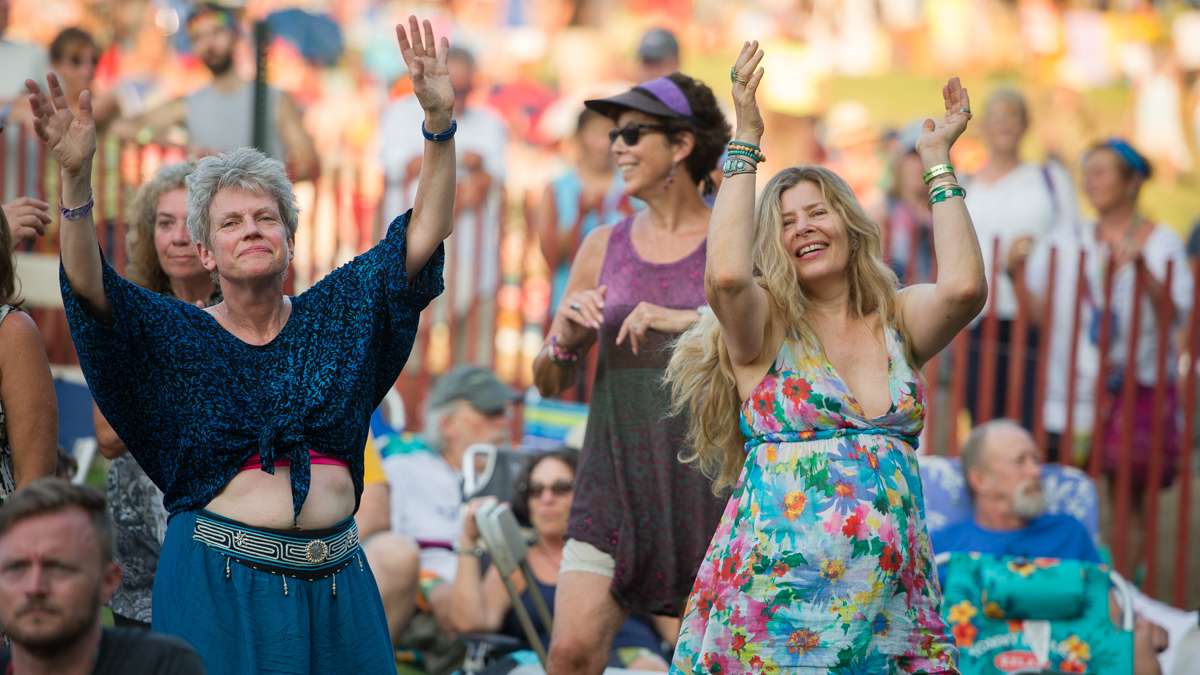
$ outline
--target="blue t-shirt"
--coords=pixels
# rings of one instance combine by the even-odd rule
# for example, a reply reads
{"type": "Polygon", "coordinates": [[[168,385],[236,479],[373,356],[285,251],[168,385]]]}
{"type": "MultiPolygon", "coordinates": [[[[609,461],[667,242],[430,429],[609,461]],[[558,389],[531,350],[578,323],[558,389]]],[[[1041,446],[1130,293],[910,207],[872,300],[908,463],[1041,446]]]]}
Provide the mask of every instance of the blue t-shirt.
{"type": "Polygon", "coordinates": [[[1028,558],[1047,557],[1094,562],[1103,562],[1088,530],[1077,519],[1065,514],[1045,514],[1030,521],[1024,528],[1008,531],[989,530],[978,525],[973,519],[960,522],[942,529],[931,532],[932,546],[935,554],[959,552],[977,552],[1000,556],[1024,557],[1028,558]]]}

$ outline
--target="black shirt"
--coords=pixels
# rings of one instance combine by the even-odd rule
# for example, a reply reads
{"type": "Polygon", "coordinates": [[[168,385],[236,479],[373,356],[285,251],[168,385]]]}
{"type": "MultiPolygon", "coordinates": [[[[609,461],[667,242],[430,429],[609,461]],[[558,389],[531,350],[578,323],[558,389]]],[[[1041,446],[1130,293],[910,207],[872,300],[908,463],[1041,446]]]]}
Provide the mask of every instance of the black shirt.
{"type": "MultiPolygon", "coordinates": [[[[199,656],[188,644],[177,638],[138,629],[106,628],[102,632],[99,653],[93,675],[202,675],[206,672],[199,656]]],[[[0,651],[0,673],[7,675],[13,674],[10,648],[5,648],[0,651]]]]}

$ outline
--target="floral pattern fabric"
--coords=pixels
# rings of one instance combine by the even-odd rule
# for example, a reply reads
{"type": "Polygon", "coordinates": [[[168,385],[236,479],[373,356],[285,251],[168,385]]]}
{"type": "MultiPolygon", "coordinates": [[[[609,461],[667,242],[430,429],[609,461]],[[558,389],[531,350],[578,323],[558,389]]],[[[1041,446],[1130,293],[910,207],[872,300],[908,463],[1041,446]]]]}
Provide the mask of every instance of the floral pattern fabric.
{"type": "Polygon", "coordinates": [[[1109,614],[1109,567],[1101,564],[1043,558],[998,557],[985,554],[954,552],[944,566],[942,578],[945,583],[944,613],[960,652],[963,675],[1025,671],[1127,675],[1133,671],[1133,631],[1115,628],[1109,614]],[[989,576],[992,591],[1004,584],[1024,584],[1020,593],[1009,594],[1027,604],[1053,604],[1058,614],[1074,614],[1050,619],[1044,614],[990,600],[982,577],[989,576]],[[1079,585],[1063,582],[1063,575],[1083,573],[1079,585]],[[1064,588],[1079,593],[1077,598],[1064,597],[1064,588]],[[1040,583],[1041,589],[1029,587],[1040,583]]]}
{"type": "Polygon", "coordinates": [[[956,673],[957,652],[939,610],[940,596],[925,519],[915,447],[923,425],[924,384],[906,361],[900,334],[886,330],[891,407],[881,416],[870,420],[824,355],[806,353],[802,344],[785,341],[772,367],[741,410],[742,431],[748,439],[746,462],[698,574],[686,611],[671,671],[712,674],[805,672],[858,673],[956,673]]]}

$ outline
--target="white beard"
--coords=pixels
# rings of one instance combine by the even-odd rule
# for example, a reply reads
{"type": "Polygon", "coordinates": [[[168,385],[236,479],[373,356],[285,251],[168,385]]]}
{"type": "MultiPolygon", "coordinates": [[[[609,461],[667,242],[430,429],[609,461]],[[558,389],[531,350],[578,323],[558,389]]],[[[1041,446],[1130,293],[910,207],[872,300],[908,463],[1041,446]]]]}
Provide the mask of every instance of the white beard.
{"type": "Polygon", "coordinates": [[[1043,514],[1046,506],[1044,495],[1039,481],[1035,480],[1027,481],[1018,486],[1013,499],[1013,511],[1024,520],[1031,520],[1043,514]]]}

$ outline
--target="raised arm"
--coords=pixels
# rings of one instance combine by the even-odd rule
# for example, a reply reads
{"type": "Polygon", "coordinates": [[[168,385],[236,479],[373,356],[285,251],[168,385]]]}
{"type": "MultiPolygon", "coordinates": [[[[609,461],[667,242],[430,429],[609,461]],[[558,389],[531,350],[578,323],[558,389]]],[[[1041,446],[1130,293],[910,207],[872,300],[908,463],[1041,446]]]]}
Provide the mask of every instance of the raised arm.
{"type": "Polygon", "coordinates": [[[279,96],[279,106],[277,112],[280,136],[283,143],[290,176],[293,181],[313,180],[317,177],[319,165],[312,138],[303,126],[301,110],[290,95],[284,93],[279,96]]]}
{"type": "Polygon", "coordinates": [[[169,129],[175,126],[185,124],[187,111],[186,98],[180,97],[163,103],[156,107],[141,114],[117,119],[110,126],[109,131],[120,138],[125,139],[135,139],[144,134],[148,140],[158,139],[169,129]]]}
{"type": "MultiPolygon", "coordinates": [[[[987,285],[980,248],[971,218],[960,194],[932,204],[932,223],[934,250],[938,262],[937,277],[934,283],[909,286],[900,293],[900,319],[912,341],[911,348],[920,365],[937,355],[979,312],[987,300],[987,285]]],[[[949,164],[950,148],[965,129],[971,115],[968,94],[955,76],[942,90],[946,114],[942,122],[926,119],[916,146],[925,170],[949,164]]],[[[931,191],[939,186],[956,184],[954,173],[934,177],[931,183],[931,191]]]]}
{"type": "MultiPolygon", "coordinates": [[[[441,142],[426,140],[413,209],[407,235],[407,252],[406,269],[411,277],[418,272],[452,231],[456,176],[455,144],[452,137],[441,142]]],[[[429,20],[423,22],[424,36],[416,16],[410,16],[408,30],[401,25],[395,27],[400,50],[412,78],[414,93],[425,114],[424,130],[432,134],[440,134],[449,130],[453,121],[453,94],[446,61],[450,42],[442,37],[437,46],[429,20]]],[[[421,133],[421,129],[413,129],[411,133],[421,133]]]]}
{"type": "MultiPolygon", "coordinates": [[[[763,349],[769,306],[766,291],[756,283],[753,273],[755,172],[726,175],[720,187],[710,219],[705,274],[706,297],[721,326],[722,336],[734,365],[743,366],[755,362],[763,349]]],[[[757,145],[761,142],[765,126],[754,96],[764,72],[758,65],[764,54],[755,41],[745,43],[732,70],[736,121],[734,140],[757,145]]]]}
{"type": "Polygon", "coordinates": [[[57,76],[50,73],[47,78],[49,94],[44,94],[33,80],[26,80],[34,121],[35,131],[60,165],[62,206],[67,209],[83,208],[71,217],[63,217],[60,235],[62,263],[74,293],[85,301],[91,311],[101,318],[108,319],[110,312],[103,288],[102,262],[91,211],[92,197],[92,162],[96,149],[96,130],[91,107],[91,93],[85,89],[79,96],[79,115],[72,114],[57,76]]]}

